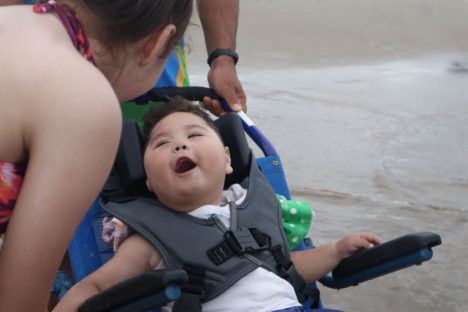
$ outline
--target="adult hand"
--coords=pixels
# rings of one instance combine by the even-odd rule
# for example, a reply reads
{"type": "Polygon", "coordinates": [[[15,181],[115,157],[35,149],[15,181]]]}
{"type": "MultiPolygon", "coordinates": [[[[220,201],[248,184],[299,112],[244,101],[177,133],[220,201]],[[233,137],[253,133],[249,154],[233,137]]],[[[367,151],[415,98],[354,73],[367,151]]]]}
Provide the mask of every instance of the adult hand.
{"type": "MultiPolygon", "coordinates": [[[[242,110],[242,111],[246,112],[246,95],[236,73],[235,65],[233,59],[229,56],[222,55],[213,60],[211,64],[211,67],[208,73],[208,82],[210,87],[219,95],[225,99],[233,111],[237,112],[242,110]]],[[[209,97],[204,97],[203,102],[205,107],[214,114],[218,116],[222,116],[226,114],[220,102],[209,97]]]]}

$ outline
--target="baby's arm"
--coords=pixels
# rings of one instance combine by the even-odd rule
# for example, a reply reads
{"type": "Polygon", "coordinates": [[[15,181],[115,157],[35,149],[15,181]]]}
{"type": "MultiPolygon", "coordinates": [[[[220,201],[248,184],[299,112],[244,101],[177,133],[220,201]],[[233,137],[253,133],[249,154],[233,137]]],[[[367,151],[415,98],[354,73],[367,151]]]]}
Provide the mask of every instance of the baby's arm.
{"type": "Polygon", "coordinates": [[[124,241],[113,258],[96,271],[74,286],[69,290],[53,311],[76,311],[81,304],[87,299],[93,295],[106,289],[122,281],[145,272],[153,269],[160,261],[160,256],[150,243],[138,234],[134,234],[124,241]]]}
{"type": "Polygon", "coordinates": [[[350,234],[339,241],[308,250],[293,252],[291,254],[291,258],[297,270],[308,283],[315,281],[319,279],[332,270],[344,259],[350,256],[357,251],[361,249],[367,249],[382,242],[382,240],[374,234],[365,232],[350,234]]]}

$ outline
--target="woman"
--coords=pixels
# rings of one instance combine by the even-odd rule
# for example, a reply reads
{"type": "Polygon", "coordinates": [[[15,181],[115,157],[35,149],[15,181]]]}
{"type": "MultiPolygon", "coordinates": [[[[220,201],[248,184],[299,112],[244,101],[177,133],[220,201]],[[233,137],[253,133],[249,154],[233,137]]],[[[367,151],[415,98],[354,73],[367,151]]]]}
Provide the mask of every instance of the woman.
{"type": "Polygon", "coordinates": [[[64,0],[56,3],[52,1],[37,6],[9,6],[0,8],[0,69],[0,223],[0,233],[4,233],[4,242],[0,254],[0,311],[45,311],[51,284],[69,241],[76,227],[96,196],[109,172],[118,143],[121,126],[119,102],[131,99],[149,89],[160,75],[168,55],[185,30],[191,16],[192,0],[79,0],[64,0]]]}

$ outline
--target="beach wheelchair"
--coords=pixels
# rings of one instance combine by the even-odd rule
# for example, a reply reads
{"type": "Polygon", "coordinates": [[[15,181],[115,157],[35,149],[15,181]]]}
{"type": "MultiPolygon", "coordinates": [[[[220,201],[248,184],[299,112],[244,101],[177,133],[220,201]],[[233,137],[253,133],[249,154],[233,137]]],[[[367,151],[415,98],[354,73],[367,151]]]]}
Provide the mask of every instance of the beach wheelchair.
{"type": "MultiPolygon", "coordinates": [[[[131,120],[124,122],[120,145],[113,169],[100,197],[92,206],[80,224],[72,240],[68,250],[73,276],[71,281],[64,272],[59,272],[54,288],[56,295],[60,298],[72,284],[81,280],[105,263],[113,254],[113,247],[101,241],[102,220],[106,214],[100,205],[100,201],[115,198],[123,199],[138,196],[152,196],[145,186],[145,175],[143,165],[143,139],[142,134],[136,122],[131,120]]],[[[439,234],[428,232],[405,235],[358,253],[346,259],[332,272],[321,279],[320,283],[327,287],[339,289],[354,285],[431,259],[433,254],[432,247],[442,244],[439,234]]],[[[174,269],[148,272],[123,282],[90,298],[81,306],[79,311],[146,311],[178,299],[181,294],[181,287],[187,280],[186,271],[174,269]]],[[[291,197],[282,167],[281,159],[271,143],[244,113],[229,113],[215,121],[226,144],[230,150],[234,172],[226,177],[226,186],[241,182],[248,174],[250,163],[250,149],[245,133],[247,133],[264,155],[255,160],[276,193],[290,199],[291,197]]],[[[220,99],[212,90],[200,87],[192,87],[186,88],[170,87],[154,89],[138,100],[141,104],[149,101],[164,102],[169,98],[177,95],[193,101],[201,101],[205,95],[220,99]]],[[[304,302],[304,308],[320,309],[324,306],[317,293],[304,302]]],[[[301,250],[314,247],[310,239],[306,238],[296,249],[301,250]]],[[[310,287],[317,289],[315,283],[310,287]]],[[[227,109],[227,104],[220,98],[227,109]]]]}

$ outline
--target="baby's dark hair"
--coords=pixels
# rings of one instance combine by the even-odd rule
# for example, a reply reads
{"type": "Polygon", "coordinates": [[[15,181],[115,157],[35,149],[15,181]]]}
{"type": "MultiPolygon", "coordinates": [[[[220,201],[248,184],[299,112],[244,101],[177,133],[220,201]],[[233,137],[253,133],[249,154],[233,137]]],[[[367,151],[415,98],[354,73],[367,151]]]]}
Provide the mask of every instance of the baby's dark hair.
{"type": "Polygon", "coordinates": [[[177,96],[172,98],[166,103],[160,107],[153,108],[145,114],[143,118],[144,125],[144,129],[145,147],[148,143],[150,138],[151,132],[156,125],[163,119],[173,113],[180,112],[189,113],[199,117],[205,121],[210,128],[212,128],[221,140],[223,142],[222,138],[217,127],[205,109],[199,105],[193,104],[185,99],[181,97],[177,96]]]}
{"type": "Polygon", "coordinates": [[[166,57],[171,51],[182,37],[189,23],[193,7],[193,0],[68,0],[72,3],[76,1],[82,6],[90,12],[93,18],[93,26],[96,37],[101,42],[111,51],[126,44],[136,42],[150,35],[153,31],[163,29],[166,25],[171,24],[176,25],[176,32],[168,44],[162,56],[166,57]]]}

